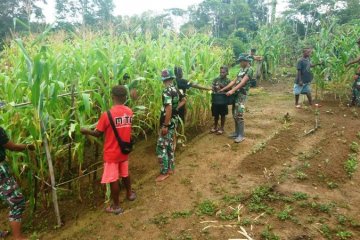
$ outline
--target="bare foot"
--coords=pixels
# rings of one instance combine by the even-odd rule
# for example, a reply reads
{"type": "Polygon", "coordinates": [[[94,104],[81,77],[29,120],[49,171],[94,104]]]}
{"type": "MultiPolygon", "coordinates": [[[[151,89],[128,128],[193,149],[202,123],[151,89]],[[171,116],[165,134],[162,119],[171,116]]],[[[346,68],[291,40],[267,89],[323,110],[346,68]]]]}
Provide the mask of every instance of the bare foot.
{"type": "Polygon", "coordinates": [[[159,182],[163,181],[169,177],[169,174],[161,174],[156,178],[156,182],[159,182]]]}

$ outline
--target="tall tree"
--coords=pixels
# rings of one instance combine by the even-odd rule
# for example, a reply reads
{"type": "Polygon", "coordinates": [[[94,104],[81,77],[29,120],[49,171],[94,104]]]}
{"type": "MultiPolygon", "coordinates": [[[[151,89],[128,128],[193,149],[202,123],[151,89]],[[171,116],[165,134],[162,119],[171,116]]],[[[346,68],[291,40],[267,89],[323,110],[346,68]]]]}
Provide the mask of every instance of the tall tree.
{"type": "Polygon", "coordinates": [[[57,22],[62,25],[71,24],[75,24],[80,23],[84,25],[92,26],[102,22],[110,22],[113,18],[112,12],[114,7],[113,0],[56,0],[56,10],[57,22]]]}
{"type": "MultiPolygon", "coordinates": [[[[39,19],[43,19],[44,17],[41,8],[36,5],[40,2],[46,3],[46,0],[4,0],[0,2],[0,40],[4,38],[6,34],[8,34],[13,25],[13,19],[16,18],[20,20],[29,26],[30,26],[30,22],[34,19],[34,20],[39,19]]],[[[18,25],[19,26],[18,30],[24,29],[24,26],[18,25]]]]}

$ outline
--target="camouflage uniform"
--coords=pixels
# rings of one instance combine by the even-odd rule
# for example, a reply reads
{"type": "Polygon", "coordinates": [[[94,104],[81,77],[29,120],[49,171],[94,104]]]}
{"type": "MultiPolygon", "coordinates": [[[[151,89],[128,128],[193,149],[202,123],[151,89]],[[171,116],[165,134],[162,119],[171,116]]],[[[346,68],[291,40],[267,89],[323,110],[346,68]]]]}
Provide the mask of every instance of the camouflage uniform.
{"type": "Polygon", "coordinates": [[[176,110],[178,106],[179,102],[179,95],[177,90],[175,86],[172,84],[163,90],[162,99],[163,105],[161,111],[160,126],[164,126],[165,116],[166,112],[165,111],[166,106],[172,106],[172,117],[170,122],[170,126],[168,126],[168,132],[165,136],[160,133],[157,143],[156,151],[161,167],[161,174],[167,174],[169,170],[174,170],[175,165],[174,160],[175,160],[174,155],[174,139],[176,132],[176,128],[178,124],[178,114],[176,110]]]}
{"type": "Polygon", "coordinates": [[[17,183],[14,177],[11,172],[8,164],[5,160],[5,150],[4,146],[9,140],[3,128],[0,127],[0,199],[5,202],[6,202],[10,209],[9,217],[9,221],[15,221],[20,222],[22,217],[22,213],[24,212],[25,208],[25,199],[21,192],[17,183]]]}
{"type": "MultiPolygon", "coordinates": [[[[239,84],[246,75],[250,78],[249,79],[243,87],[237,90],[235,94],[235,98],[232,111],[233,111],[233,116],[235,124],[235,131],[233,134],[229,135],[234,138],[236,143],[240,143],[241,142],[245,139],[244,136],[245,136],[244,131],[244,120],[245,106],[247,99],[248,92],[250,88],[250,80],[252,79],[253,75],[253,70],[250,66],[245,68],[241,68],[236,81],[236,86],[239,84]]],[[[243,61],[249,61],[246,57],[241,59],[243,59],[243,61]]]]}
{"type": "MultiPolygon", "coordinates": [[[[239,88],[235,94],[235,102],[233,106],[233,116],[236,122],[237,121],[244,121],[243,114],[244,116],[245,110],[245,106],[247,99],[248,92],[250,88],[250,79],[243,88],[239,88]]],[[[249,78],[252,79],[254,71],[253,71],[252,67],[248,67],[244,69],[240,69],[240,71],[237,77],[236,84],[237,85],[240,83],[244,76],[248,75],[249,78]]]]}
{"type": "Polygon", "coordinates": [[[360,106],[360,73],[358,73],[357,76],[357,78],[354,83],[353,86],[352,91],[353,89],[352,105],[356,106],[360,106]]]}

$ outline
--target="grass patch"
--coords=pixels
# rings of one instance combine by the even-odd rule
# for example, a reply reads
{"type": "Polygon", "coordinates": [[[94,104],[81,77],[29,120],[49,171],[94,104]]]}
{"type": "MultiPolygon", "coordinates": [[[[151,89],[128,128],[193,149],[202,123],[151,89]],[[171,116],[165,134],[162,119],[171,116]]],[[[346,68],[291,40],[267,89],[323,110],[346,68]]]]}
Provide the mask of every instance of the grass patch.
{"type": "Polygon", "coordinates": [[[358,162],[357,155],[355,154],[350,154],[344,165],[344,168],[347,174],[351,179],[356,170],[358,166],[358,162]]]}
{"type": "Polygon", "coordinates": [[[217,207],[215,203],[209,200],[206,200],[199,204],[198,209],[198,214],[201,215],[213,216],[216,213],[217,207]]]}
{"type": "Polygon", "coordinates": [[[336,235],[339,239],[344,240],[351,239],[353,235],[353,233],[349,231],[340,231],[336,233],[336,235]]]}
{"type": "Polygon", "coordinates": [[[327,187],[330,189],[334,189],[338,188],[338,184],[333,182],[327,182],[327,187]]]}
{"type": "Polygon", "coordinates": [[[305,175],[305,173],[301,171],[297,171],[296,174],[296,178],[300,180],[306,180],[308,177],[306,173],[305,175]]]}
{"type": "Polygon", "coordinates": [[[300,192],[294,192],[292,195],[295,200],[299,201],[303,200],[307,200],[309,197],[306,193],[300,192]]]}
{"type": "Polygon", "coordinates": [[[240,203],[243,199],[243,194],[239,194],[237,195],[233,196],[225,195],[222,199],[224,203],[225,201],[225,203],[230,205],[233,204],[240,203]]]}
{"type": "Polygon", "coordinates": [[[191,216],[192,215],[192,211],[175,211],[177,212],[173,212],[171,215],[173,219],[183,218],[187,218],[191,216]]]}
{"type": "Polygon", "coordinates": [[[252,194],[249,206],[249,210],[252,212],[264,212],[271,213],[273,212],[273,208],[270,208],[266,203],[265,205],[265,201],[270,199],[269,197],[271,194],[271,190],[269,187],[265,186],[262,186],[255,188],[252,194]]]}
{"type": "Polygon", "coordinates": [[[270,226],[266,226],[266,228],[262,231],[261,235],[261,239],[266,240],[280,240],[280,237],[275,234],[274,232],[273,234],[272,227],[270,226]]]}
{"type": "Polygon", "coordinates": [[[278,213],[277,216],[279,220],[283,221],[291,219],[292,217],[291,213],[293,209],[289,206],[287,205],[284,210],[278,213]]]}
{"type": "Polygon", "coordinates": [[[357,142],[353,142],[350,144],[350,148],[351,152],[356,153],[360,152],[359,151],[359,144],[357,142]]]}
{"type": "Polygon", "coordinates": [[[156,225],[160,225],[161,226],[165,225],[169,223],[169,217],[161,214],[159,215],[158,215],[151,219],[150,222],[156,225]]]}

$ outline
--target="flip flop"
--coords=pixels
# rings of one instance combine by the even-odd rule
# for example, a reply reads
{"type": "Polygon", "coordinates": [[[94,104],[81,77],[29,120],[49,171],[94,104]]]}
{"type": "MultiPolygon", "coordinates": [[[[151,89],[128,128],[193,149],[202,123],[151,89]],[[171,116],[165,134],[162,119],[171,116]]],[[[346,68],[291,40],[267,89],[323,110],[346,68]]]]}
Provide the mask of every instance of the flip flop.
{"type": "Polygon", "coordinates": [[[130,201],[132,201],[136,200],[137,196],[135,192],[133,191],[132,190],[130,195],[127,195],[127,199],[130,201]]]}
{"type": "Polygon", "coordinates": [[[210,131],[211,134],[215,133],[219,130],[215,128],[214,128],[213,127],[210,131]]]}
{"type": "Polygon", "coordinates": [[[105,210],[107,213],[111,213],[117,215],[121,214],[125,211],[121,208],[119,206],[118,208],[114,208],[114,206],[110,205],[110,206],[105,209],[105,210]]]}
{"type": "Polygon", "coordinates": [[[224,130],[220,129],[215,133],[218,135],[222,135],[224,132],[224,130]]]}

